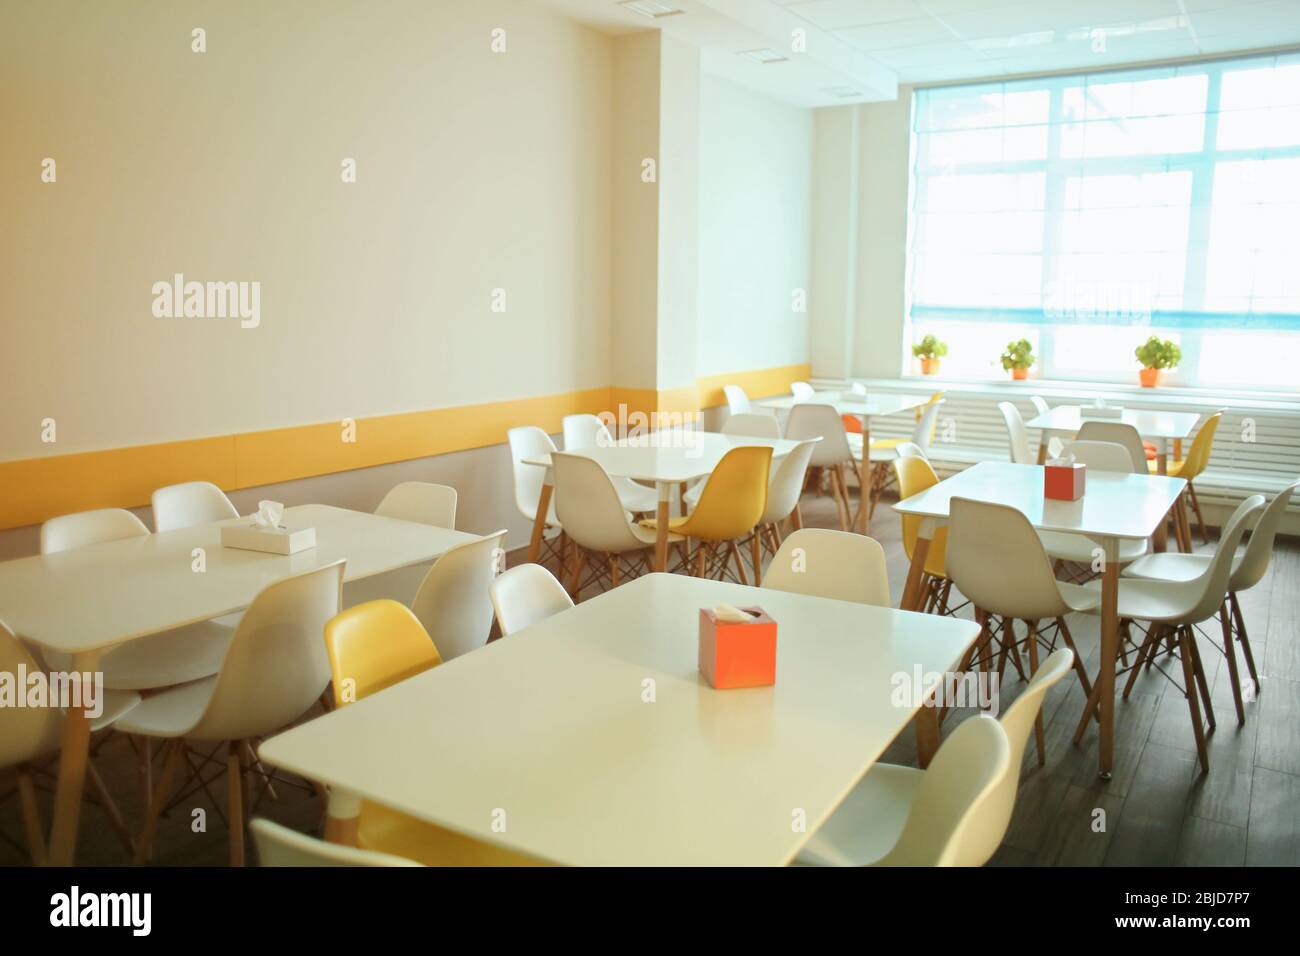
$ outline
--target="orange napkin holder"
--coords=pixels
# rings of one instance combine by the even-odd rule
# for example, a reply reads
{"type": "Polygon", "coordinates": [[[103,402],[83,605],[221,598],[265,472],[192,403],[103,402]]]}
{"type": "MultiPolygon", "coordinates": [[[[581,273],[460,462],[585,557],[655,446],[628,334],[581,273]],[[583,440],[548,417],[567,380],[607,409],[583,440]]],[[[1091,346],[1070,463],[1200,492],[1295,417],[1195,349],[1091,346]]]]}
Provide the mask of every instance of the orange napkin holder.
{"type": "Polygon", "coordinates": [[[1066,465],[1045,464],[1044,469],[1045,482],[1044,491],[1046,499],[1074,501],[1084,496],[1086,480],[1086,465],[1078,462],[1066,465]]]}
{"type": "Polygon", "coordinates": [[[776,676],[777,623],[758,607],[739,608],[752,616],[749,622],[719,621],[710,608],[701,608],[699,622],[699,668],[714,689],[732,689],[774,685],[776,676]]]}

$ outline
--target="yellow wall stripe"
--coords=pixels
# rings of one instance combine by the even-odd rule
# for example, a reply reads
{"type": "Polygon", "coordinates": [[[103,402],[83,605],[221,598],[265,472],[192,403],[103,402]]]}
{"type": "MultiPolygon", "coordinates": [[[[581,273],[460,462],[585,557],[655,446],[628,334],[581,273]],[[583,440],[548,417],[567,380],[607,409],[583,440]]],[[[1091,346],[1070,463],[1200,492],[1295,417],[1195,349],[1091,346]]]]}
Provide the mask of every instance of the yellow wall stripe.
{"type": "Polygon", "coordinates": [[[190,480],[208,480],[229,491],[501,444],[508,428],[523,423],[538,424],[552,434],[560,431],[565,414],[617,412],[621,403],[630,411],[691,412],[725,403],[722,384],[739,383],[752,398],[788,392],[790,381],[809,378],[808,364],[701,378],[695,387],[661,390],[605,387],[529,398],[356,419],[355,442],[345,442],[341,422],[320,423],[224,436],[0,462],[0,529],[30,526],[59,514],[104,507],[134,507],[147,504],[155,488],[190,480]]]}

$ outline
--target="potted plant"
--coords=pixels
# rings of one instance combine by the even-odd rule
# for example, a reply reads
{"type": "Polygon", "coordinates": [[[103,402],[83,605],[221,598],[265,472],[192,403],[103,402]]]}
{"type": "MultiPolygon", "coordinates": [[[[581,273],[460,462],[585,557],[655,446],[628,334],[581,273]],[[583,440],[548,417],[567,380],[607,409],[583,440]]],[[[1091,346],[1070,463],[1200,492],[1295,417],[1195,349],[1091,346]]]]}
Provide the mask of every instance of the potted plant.
{"type": "Polygon", "coordinates": [[[1012,371],[1013,380],[1023,380],[1027,378],[1028,370],[1035,362],[1035,358],[1032,353],[1032,344],[1025,338],[1015,341],[1009,342],[1000,359],[1003,369],[1012,371]]]}
{"type": "Polygon", "coordinates": [[[1159,383],[1161,370],[1175,368],[1182,357],[1180,346],[1169,340],[1162,340],[1152,335],[1147,341],[1135,349],[1135,356],[1141,364],[1140,379],[1141,386],[1145,388],[1155,388],[1159,383]]]}
{"type": "Polygon", "coordinates": [[[947,354],[948,349],[947,345],[932,334],[928,334],[918,343],[911,346],[914,357],[919,358],[923,375],[937,374],[939,367],[939,358],[947,354]]]}

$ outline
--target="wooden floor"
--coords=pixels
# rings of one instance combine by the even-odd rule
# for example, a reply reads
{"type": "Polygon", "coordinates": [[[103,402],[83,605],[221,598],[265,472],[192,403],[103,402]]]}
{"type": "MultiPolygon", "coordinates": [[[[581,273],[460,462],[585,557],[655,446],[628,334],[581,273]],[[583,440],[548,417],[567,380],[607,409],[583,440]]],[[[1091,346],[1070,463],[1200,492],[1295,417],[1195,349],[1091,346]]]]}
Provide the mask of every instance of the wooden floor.
{"type": "MultiPolygon", "coordinates": [[[[994,865],[1300,865],[1300,574],[1300,543],[1280,538],[1269,576],[1241,599],[1263,685],[1259,698],[1246,704],[1246,726],[1236,724],[1226,666],[1220,653],[1206,642],[1202,650],[1219,726],[1210,736],[1211,773],[1201,775],[1184,698],[1157,670],[1141,677],[1128,703],[1117,703],[1117,738],[1113,779],[1104,783],[1096,777],[1096,724],[1077,748],[1069,741],[1084,702],[1076,681],[1069,677],[1054,689],[1045,704],[1047,763],[1038,768],[1031,737],[1014,817],[994,865]]],[[[164,865],[222,865],[227,859],[227,838],[223,817],[224,779],[207,784],[216,804],[199,789],[170,812],[158,829],[155,862],[164,865]],[[204,811],[204,829],[196,833],[196,811],[204,811]]],[[[101,739],[96,762],[131,827],[138,827],[143,810],[135,755],[122,734],[101,739]]],[[[263,795],[255,812],[306,832],[319,832],[323,813],[319,799],[296,780],[276,782],[278,800],[263,795]]],[[[101,812],[89,804],[83,811],[77,861],[91,865],[122,865],[130,860],[101,812]]],[[[0,775],[0,866],[27,863],[12,775],[0,775]]],[[[906,572],[897,519],[884,502],[870,531],[886,549],[895,604],[899,600],[906,572]]],[[[1094,616],[1073,615],[1068,622],[1091,673],[1096,671],[1098,624],[1094,616]]],[[[801,507],[808,526],[834,526],[836,513],[831,498],[808,496],[801,507]]],[[[885,760],[912,763],[915,739],[908,731],[889,749],[885,760]]],[[[1007,707],[1024,686],[1012,674],[1002,689],[1001,707],[1007,707]]],[[[48,827],[52,781],[48,781],[41,801],[48,827]]],[[[944,726],[945,734],[970,712],[956,711],[944,726]]]]}

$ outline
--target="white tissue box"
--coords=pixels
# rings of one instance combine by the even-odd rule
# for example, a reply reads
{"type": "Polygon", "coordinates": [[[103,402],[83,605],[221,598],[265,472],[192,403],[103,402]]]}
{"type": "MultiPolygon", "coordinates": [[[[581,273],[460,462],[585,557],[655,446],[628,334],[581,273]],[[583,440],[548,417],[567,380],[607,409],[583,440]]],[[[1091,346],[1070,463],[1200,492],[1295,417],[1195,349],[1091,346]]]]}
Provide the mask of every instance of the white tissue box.
{"type": "Polygon", "coordinates": [[[241,523],[221,526],[221,544],[226,547],[284,555],[290,555],[316,546],[315,528],[265,528],[252,523],[241,523]]]}
{"type": "Polygon", "coordinates": [[[1081,418],[1088,419],[1110,419],[1114,420],[1122,418],[1124,409],[1120,406],[1081,406],[1081,418]]]}

